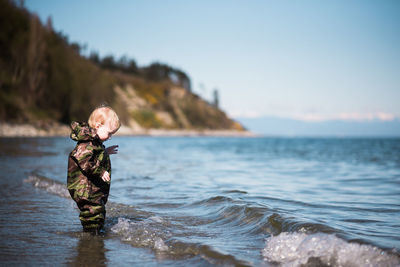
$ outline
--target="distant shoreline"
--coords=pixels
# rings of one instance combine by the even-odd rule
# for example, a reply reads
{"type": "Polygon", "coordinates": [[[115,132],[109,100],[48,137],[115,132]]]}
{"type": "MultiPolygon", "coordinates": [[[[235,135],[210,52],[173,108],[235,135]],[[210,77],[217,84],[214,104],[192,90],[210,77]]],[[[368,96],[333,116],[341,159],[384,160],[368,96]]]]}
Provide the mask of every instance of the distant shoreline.
{"type": "MultiPolygon", "coordinates": [[[[192,137],[208,136],[213,137],[257,137],[258,135],[248,131],[226,130],[214,130],[210,129],[198,130],[186,129],[182,130],[178,129],[153,129],[135,130],[126,126],[122,126],[115,136],[154,136],[179,137],[183,136],[192,137]]],[[[0,123],[0,137],[46,137],[65,136],[69,136],[71,130],[69,126],[61,123],[41,124],[30,124],[26,123],[22,124],[10,123],[0,123]]]]}

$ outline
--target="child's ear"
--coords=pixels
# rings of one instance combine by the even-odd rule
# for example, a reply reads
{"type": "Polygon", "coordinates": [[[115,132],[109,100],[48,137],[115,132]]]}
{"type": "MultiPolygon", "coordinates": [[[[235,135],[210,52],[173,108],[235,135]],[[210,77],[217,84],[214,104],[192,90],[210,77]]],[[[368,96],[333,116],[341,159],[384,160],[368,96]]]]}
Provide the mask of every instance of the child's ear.
{"type": "Polygon", "coordinates": [[[96,122],[94,126],[95,126],[96,130],[97,129],[102,125],[100,122],[96,122]]]}

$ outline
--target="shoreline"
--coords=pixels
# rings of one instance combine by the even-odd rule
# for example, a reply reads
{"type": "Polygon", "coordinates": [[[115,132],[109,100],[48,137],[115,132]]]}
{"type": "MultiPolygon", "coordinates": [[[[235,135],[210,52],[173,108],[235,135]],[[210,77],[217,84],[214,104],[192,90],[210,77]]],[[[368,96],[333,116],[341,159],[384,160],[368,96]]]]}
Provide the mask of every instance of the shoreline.
{"type": "MultiPolygon", "coordinates": [[[[122,126],[114,136],[139,136],[162,137],[203,137],[207,136],[212,137],[257,137],[258,135],[249,131],[225,130],[220,130],[204,129],[200,130],[188,129],[150,129],[136,130],[126,126],[122,126]]],[[[53,122],[48,124],[33,124],[25,123],[21,124],[13,123],[0,123],[0,137],[44,137],[69,136],[71,130],[68,125],[53,122]]]]}

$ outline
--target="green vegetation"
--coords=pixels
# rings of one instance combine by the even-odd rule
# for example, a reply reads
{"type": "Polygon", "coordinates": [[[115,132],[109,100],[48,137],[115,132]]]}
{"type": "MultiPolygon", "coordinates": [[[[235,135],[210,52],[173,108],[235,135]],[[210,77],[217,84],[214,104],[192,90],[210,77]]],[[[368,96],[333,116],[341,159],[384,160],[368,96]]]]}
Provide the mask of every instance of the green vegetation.
{"type": "Polygon", "coordinates": [[[217,108],[218,102],[211,105],[192,93],[189,76],[182,71],[162,63],[154,63],[149,66],[138,67],[135,60],[124,57],[117,60],[111,55],[101,58],[93,51],[87,59],[79,53],[83,48],[77,43],[69,43],[67,37],[53,30],[51,18],[43,26],[36,14],[31,14],[22,6],[11,0],[0,0],[0,121],[19,122],[55,121],[69,123],[74,120],[86,120],[91,111],[100,104],[107,103],[115,108],[124,123],[128,124],[133,120],[145,128],[175,127],[186,128],[236,129],[241,128],[217,108]],[[126,88],[129,84],[135,94],[117,95],[115,87],[126,88]],[[161,120],[156,114],[163,114],[161,120]]]}
{"type": "Polygon", "coordinates": [[[133,112],[132,116],[142,127],[147,128],[159,128],[163,125],[162,124],[157,118],[155,114],[152,110],[139,110],[134,112],[133,112]]]}
{"type": "Polygon", "coordinates": [[[83,119],[99,103],[113,99],[112,85],[116,83],[116,79],[79,55],[72,45],[67,44],[65,37],[53,31],[51,25],[51,20],[48,20],[47,25],[43,26],[37,16],[30,14],[22,7],[16,7],[12,1],[0,0],[0,82],[1,94],[0,117],[1,121],[10,120],[21,122],[46,118],[67,123],[75,119],[83,119]],[[41,112],[30,112],[33,110],[41,110],[41,112]],[[39,118],[34,114],[40,114],[39,118]]]}
{"type": "Polygon", "coordinates": [[[162,63],[152,63],[150,66],[141,68],[138,67],[135,60],[123,56],[119,60],[115,60],[113,56],[109,55],[101,59],[96,52],[91,52],[91,53],[88,59],[97,65],[104,69],[107,69],[113,71],[119,71],[124,73],[133,75],[141,77],[146,80],[156,82],[167,81],[173,84],[184,88],[189,91],[191,91],[191,85],[190,80],[186,73],[180,70],[167,65],[162,63]]]}

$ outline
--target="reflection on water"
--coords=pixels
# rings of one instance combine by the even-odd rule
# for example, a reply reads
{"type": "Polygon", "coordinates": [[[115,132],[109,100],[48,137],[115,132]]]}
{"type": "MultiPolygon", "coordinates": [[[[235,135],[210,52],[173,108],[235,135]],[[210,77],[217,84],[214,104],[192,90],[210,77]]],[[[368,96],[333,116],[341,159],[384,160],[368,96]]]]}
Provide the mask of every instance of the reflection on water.
{"type": "Polygon", "coordinates": [[[30,156],[35,157],[42,156],[46,156],[57,155],[57,151],[51,151],[51,143],[53,142],[48,142],[50,138],[0,138],[0,157],[7,157],[30,156]]]}
{"type": "Polygon", "coordinates": [[[77,244],[76,251],[77,253],[75,257],[73,257],[71,264],[74,266],[107,266],[107,260],[105,254],[106,250],[105,249],[104,241],[104,237],[98,236],[94,236],[88,233],[84,233],[79,235],[79,239],[77,244]]]}

